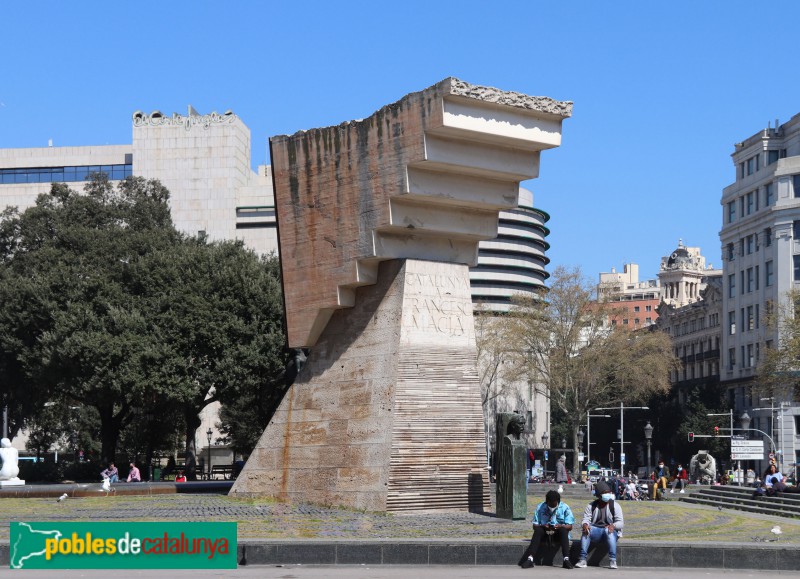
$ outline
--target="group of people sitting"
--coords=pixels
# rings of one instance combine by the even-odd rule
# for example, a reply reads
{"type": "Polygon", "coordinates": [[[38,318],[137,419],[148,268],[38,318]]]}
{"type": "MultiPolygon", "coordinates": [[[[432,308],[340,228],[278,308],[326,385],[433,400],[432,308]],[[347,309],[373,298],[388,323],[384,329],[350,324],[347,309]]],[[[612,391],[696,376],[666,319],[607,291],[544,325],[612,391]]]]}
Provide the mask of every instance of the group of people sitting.
{"type": "MultiPolygon", "coordinates": [[[[109,479],[109,483],[114,483],[119,482],[119,472],[114,462],[110,462],[107,468],[103,470],[100,474],[103,479],[109,479]]],[[[141,482],[141,475],[140,471],[132,461],[130,464],[130,468],[126,482],[141,482]]]]}
{"type": "Polygon", "coordinates": [[[573,565],[570,558],[571,532],[575,523],[575,518],[569,506],[561,500],[561,495],[555,490],[548,491],[543,502],[536,507],[533,519],[533,537],[518,564],[523,568],[534,568],[534,558],[543,538],[549,536],[559,541],[563,558],[563,567],[569,569],[586,567],[589,547],[593,543],[607,543],[609,552],[609,568],[617,569],[616,556],[617,541],[622,535],[624,521],[621,507],[615,503],[615,497],[609,485],[601,480],[595,487],[595,499],[585,507],[581,521],[581,546],[579,560],[573,565]]]}

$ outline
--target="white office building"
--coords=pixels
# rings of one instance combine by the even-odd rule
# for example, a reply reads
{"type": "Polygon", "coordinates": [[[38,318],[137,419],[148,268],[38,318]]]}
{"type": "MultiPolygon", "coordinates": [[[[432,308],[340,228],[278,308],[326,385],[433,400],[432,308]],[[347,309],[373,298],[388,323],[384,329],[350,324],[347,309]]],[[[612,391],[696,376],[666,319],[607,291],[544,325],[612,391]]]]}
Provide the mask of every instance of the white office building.
{"type": "Polygon", "coordinates": [[[767,127],[737,144],[732,155],[736,177],[735,182],[724,189],[721,201],[723,224],[720,234],[723,262],[723,282],[722,333],[720,377],[738,417],[745,411],[753,419],[749,427],[767,432],[784,458],[781,469],[788,473],[800,458],[800,440],[798,430],[800,410],[789,393],[776,393],[773,399],[764,400],[757,386],[756,370],[766,348],[778,343],[780,336],[764,322],[769,307],[786,298],[787,292],[800,286],[800,115],[795,115],[789,122],[767,127]]]}

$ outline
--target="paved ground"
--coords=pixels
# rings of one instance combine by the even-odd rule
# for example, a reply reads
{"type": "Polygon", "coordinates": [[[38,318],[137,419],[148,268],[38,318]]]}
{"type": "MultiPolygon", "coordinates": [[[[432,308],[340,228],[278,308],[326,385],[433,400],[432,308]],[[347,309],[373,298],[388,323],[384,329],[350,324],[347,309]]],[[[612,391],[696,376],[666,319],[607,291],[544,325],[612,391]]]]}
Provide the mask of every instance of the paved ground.
{"type": "MultiPolygon", "coordinates": [[[[374,567],[361,566],[357,567],[287,566],[283,567],[243,567],[236,570],[214,571],[190,570],[163,571],[145,570],[125,570],[120,576],[135,578],[149,578],[168,575],[171,579],[192,578],[211,578],[228,577],[282,579],[316,579],[320,578],[341,579],[405,579],[411,577],[423,579],[484,579],[488,577],[533,577],[542,576],[542,569],[525,570],[514,567],[465,567],[461,566],[445,567],[408,567],[404,566],[374,567]]],[[[689,577],[740,579],[763,577],[765,570],[738,571],[709,569],[680,569],[646,568],[626,569],[621,567],[616,571],[600,568],[575,569],[570,571],[558,568],[546,569],[546,576],[597,579],[611,576],[626,579],[677,579],[689,577]]],[[[20,571],[0,570],[0,578],[23,577],[27,579],[73,578],[104,579],[109,576],[109,570],[41,571],[20,571]]],[[[768,576],[798,576],[796,571],[770,571],[768,576]]]]}
{"type": "MultiPolygon", "coordinates": [[[[466,513],[411,515],[384,515],[309,505],[287,505],[263,499],[236,499],[221,495],[205,494],[192,495],[188,494],[137,496],[117,496],[98,493],[97,497],[69,498],[62,502],[52,498],[9,499],[0,501],[0,542],[9,542],[9,521],[100,521],[104,520],[131,521],[163,520],[170,521],[238,521],[239,538],[290,539],[449,539],[522,539],[530,536],[530,521],[504,521],[489,515],[466,513]]],[[[800,545],[800,520],[764,516],[669,501],[665,502],[621,502],[626,522],[625,537],[632,540],[681,542],[707,542],[711,541],[800,545]],[[781,534],[772,534],[771,528],[780,525],[781,534]]],[[[565,499],[578,517],[590,498],[575,496],[565,499]]],[[[530,513],[542,498],[532,494],[528,499],[530,513]]]]}

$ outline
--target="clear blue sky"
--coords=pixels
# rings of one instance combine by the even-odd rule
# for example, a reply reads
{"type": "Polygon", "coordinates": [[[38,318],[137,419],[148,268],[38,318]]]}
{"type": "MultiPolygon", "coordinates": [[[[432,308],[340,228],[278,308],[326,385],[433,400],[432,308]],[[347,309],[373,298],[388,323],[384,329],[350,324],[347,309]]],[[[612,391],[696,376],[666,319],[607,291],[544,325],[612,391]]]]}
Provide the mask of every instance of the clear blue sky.
{"type": "Polygon", "coordinates": [[[734,1],[626,1],[414,2],[267,2],[263,1],[73,2],[7,0],[0,5],[0,148],[45,146],[50,138],[56,146],[131,143],[131,113],[136,110],[185,113],[188,103],[201,112],[234,110],[251,129],[254,165],[266,162],[268,136],[365,117],[381,106],[452,75],[475,84],[575,101],[573,117],[564,123],[562,148],[543,153],[540,178],[524,184],[534,192],[535,205],[551,213],[551,265],[579,265],[589,277],[631,261],[639,264],[643,278],[655,276],[660,260],[683,239],[686,245],[699,246],[714,265],[720,266],[721,189],[733,181],[732,145],[778,119],[784,122],[800,111],[800,46],[797,33],[800,3],[790,0],[765,3],[734,1]]]}

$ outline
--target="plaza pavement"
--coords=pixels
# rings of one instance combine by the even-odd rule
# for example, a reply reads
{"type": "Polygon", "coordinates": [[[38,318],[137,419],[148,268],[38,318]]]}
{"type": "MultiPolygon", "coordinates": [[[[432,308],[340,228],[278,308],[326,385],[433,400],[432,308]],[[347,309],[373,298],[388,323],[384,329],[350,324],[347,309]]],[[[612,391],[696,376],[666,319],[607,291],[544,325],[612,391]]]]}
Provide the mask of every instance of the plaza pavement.
{"type": "MultiPolygon", "coordinates": [[[[0,564],[8,564],[9,521],[237,521],[241,563],[248,565],[309,564],[381,565],[394,564],[481,566],[516,563],[530,537],[530,520],[510,521],[479,513],[449,513],[386,515],[310,505],[290,505],[264,499],[235,499],[208,490],[192,495],[190,482],[166,495],[160,486],[154,490],[144,485],[115,485],[115,491],[107,495],[96,485],[81,486],[81,498],[55,499],[66,486],[48,485],[49,497],[0,499],[0,564]],[[147,494],[123,494],[129,486],[147,494]]],[[[620,546],[620,566],[800,570],[800,521],[673,502],[620,502],[626,520],[625,535],[620,546]],[[771,533],[775,525],[780,526],[781,534],[771,533]]],[[[587,491],[569,486],[564,498],[579,518],[590,497],[587,491]]],[[[530,513],[551,486],[532,485],[528,500],[530,513]]],[[[608,560],[598,553],[594,562],[604,564],[608,560]]],[[[224,485],[218,485],[216,492],[224,492],[224,485]]]]}

